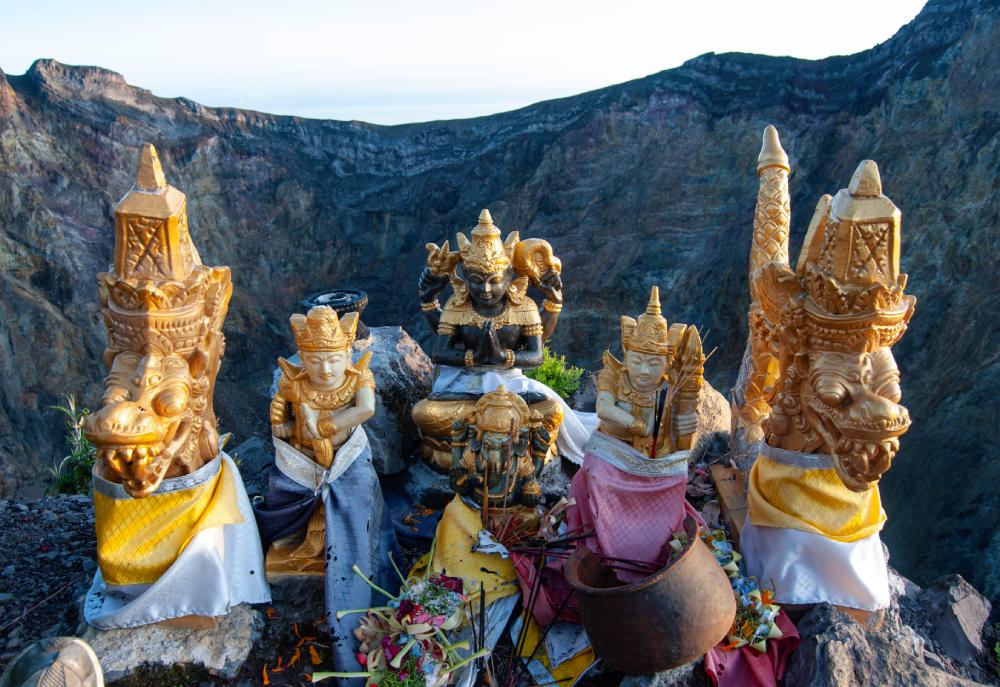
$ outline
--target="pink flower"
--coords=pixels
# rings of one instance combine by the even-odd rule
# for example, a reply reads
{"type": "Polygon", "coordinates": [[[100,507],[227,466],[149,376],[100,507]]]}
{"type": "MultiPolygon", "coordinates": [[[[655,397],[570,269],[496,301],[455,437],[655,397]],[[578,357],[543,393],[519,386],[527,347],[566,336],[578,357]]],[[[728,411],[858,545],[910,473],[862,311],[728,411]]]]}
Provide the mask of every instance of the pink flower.
{"type": "Polygon", "coordinates": [[[368,663],[368,658],[366,654],[361,652],[356,652],[355,656],[356,660],[361,666],[366,667],[368,663]]]}
{"type": "Polygon", "coordinates": [[[404,599],[400,604],[398,611],[396,613],[396,619],[402,621],[408,616],[410,617],[412,622],[424,622],[416,619],[420,616],[424,615],[422,606],[409,599],[404,599]]]}

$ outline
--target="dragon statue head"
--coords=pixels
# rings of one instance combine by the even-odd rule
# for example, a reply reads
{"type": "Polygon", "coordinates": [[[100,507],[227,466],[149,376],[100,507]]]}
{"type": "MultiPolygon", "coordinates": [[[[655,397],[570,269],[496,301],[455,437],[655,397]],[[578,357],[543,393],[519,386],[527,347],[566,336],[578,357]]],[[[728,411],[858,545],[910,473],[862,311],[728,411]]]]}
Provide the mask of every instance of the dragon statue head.
{"type": "Polygon", "coordinates": [[[212,401],[214,387],[225,345],[222,328],[232,291],[229,267],[204,267],[188,232],[185,195],[167,184],[155,148],[147,143],[142,150],[136,184],[116,207],[114,264],[109,272],[98,274],[99,293],[109,342],[103,358],[110,369],[100,410],[87,418],[84,432],[98,448],[99,474],[121,485],[135,498],[151,495],[165,478],[191,473],[218,455],[218,436],[212,401]]]}
{"type": "Polygon", "coordinates": [[[750,435],[764,439],[769,445],[790,450],[831,455],[840,480],[851,490],[859,492],[872,488],[890,466],[899,446],[898,437],[910,428],[909,414],[900,402],[899,372],[890,348],[902,337],[915,307],[916,297],[904,293],[908,275],[899,273],[900,211],[883,193],[878,167],[871,159],[860,162],[848,186],[833,197],[824,194],[816,208],[794,271],[787,258],[790,220],[788,185],[789,164],[774,127],[767,127],[758,163],[759,185],[750,262],[749,348],[737,394],[737,416],[750,435]]]}

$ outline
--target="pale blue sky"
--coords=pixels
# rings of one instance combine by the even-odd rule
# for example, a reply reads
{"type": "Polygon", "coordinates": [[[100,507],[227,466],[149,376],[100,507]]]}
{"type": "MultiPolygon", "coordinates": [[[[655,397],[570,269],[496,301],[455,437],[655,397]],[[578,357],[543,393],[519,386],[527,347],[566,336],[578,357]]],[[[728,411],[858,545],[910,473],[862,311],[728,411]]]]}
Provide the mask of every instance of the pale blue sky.
{"type": "Polygon", "coordinates": [[[11,74],[23,73],[35,58],[50,57],[69,64],[93,64],[121,72],[129,82],[165,97],[184,96],[211,106],[234,106],[282,114],[395,123],[489,114],[630,80],[673,67],[702,53],[735,51],[814,58],[858,52],[884,41],[919,12],[924,0],[574,0],[509,0],[489,3],[470,0],[349,0],[260,2],[253,0],[170,0],[130,2],[91,0],[0,0],[0,69],[11,74]]]}

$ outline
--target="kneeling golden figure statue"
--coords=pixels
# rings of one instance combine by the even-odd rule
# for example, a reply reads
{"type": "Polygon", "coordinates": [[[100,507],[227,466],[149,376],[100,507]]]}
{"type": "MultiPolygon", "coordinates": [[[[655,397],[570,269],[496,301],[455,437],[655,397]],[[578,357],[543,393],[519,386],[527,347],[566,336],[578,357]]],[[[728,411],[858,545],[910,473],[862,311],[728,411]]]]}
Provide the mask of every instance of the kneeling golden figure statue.
{"type": "Polygon", "coordinates": [[[670,326],[661,314],[658,287],[653,286],[645,313],[636,320],[627,316],[621,316],[622,345],[625,361],[619,361],[607,350],[604,355],[604,366],[598,377],[596,410],[600,419],[599,430],[629,444],[647,458],[655,458],[690,448],[697,425],[698,396],[703,383],[703,356],[700,334],[694,326],[676,323],[670,326]]]}
{"type": "MultiPolygon", "coordinates": [[[[283,444],[290,446],[300,454],[312,459],[321,470],[329,470],[334,466],[337,450],[345,444],[355,428],[373,416],[375,411],[375,381],[369,366],[371,352],[365,353],[356,364],[351,364],[351,353],[359,313],[350,313],[339,321],[336,312],[328,306],[316,306],[307,315],[293,314],[291,322],[301,361],[299,366],[281,357],[278,362],[281,370],[277,391],[270,405],[270,421],[277,450],[281,452],[283,444]]],[[[325,568],[324,553],[326,537],[324,505],[320,502],[313,511],[305,530],[275,541],[266,555],[266,570],[270,573],[290,572],[323,574],[325,568]]]]}

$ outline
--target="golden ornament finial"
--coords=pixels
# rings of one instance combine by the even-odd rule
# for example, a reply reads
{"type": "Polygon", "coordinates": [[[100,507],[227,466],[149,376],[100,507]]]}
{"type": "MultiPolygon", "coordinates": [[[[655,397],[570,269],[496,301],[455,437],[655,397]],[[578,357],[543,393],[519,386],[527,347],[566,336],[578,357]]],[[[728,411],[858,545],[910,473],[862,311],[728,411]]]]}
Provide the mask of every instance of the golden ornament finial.
{"type": "Polygon", "coordinates": [[[506,269],[511,266],[511,258],[519,237],[517,232],[512,232],[506,243],[501,240],[501,230],[494,224],[488,209],[483,209],[479,216],[477,226],[471,231],[471,241],[461,233],[457,233],[457,243],[462,260],[467,268],[488,273],[506,269]]]}
{"type": "Polygon", "coordinates": [[[138,189],[145,192],[161,192],[166,189],[167,184],[157,152],[154,146],[149,143],[145,143],[141,152],[139,166],[135,184],[138,189]]]}
{"type": "Polygon", "coordinates": [[[863,160],[858,166],[851,179],[848,189],[852,196],[857,197],[878,197],[882,195],[882,186],[879,171],[876,163],[872,160],[863,160]]]}
{"type": "Polygon", "coordinates": [[[662,314],[658,286],[652,286],[646,310],[646,314],[657,316],[662,314]]]}
{"type": "Polygon", "coordinates": [[[672,351],[669,335],[669,328],[667,320],[662,316],[660,307],[658,286],[653,286],[645,312],[636,319],[626,316],[621,316],[622,346],[625,351],[632,351],[656,355],[670,355],[672,351]]]}
{"type": "Polygon", "coordinates": [[[790,172],[789,160],[787,155],[781,146],[777,130],[774,126],[768,125],[763,134],[762,148],[759,154],[757,167],[758,173],[769,167],[782,167],[790,172]]]}
{"type": "Polygon", "coordinates": [[[115,274],[122,278],[134,277],[184,281],[201,261],[188,233],[185,194],[167,183],[155,148],[147,143],[141,148],[139,165],[135,183],[115,209],[116,238],[115,243],[115,274]]]}

